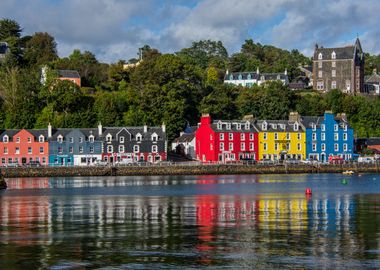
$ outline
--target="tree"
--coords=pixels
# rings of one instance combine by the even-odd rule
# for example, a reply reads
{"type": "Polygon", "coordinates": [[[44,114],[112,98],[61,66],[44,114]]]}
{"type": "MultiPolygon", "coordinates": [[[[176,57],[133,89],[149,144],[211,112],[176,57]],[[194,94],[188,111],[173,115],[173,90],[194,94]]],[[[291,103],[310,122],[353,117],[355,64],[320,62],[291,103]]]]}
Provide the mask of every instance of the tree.
{"type": "Polygon", "coordinates": [[[26,42],[26,46],[24,54],[24,59],[29,66],[40,66],[48,63],[57,59],[58,57],[56,47],[56,43],[53,37],[46,33],[36,33],[26,42]]]}
{"type": "Polygon", "coordinates": [[[0,22],[0,41],[3,41],[11,37],[18,38],[20,38],[22,30],[20,26],[16,21],[9,19],[1,19],[0,22]]]}

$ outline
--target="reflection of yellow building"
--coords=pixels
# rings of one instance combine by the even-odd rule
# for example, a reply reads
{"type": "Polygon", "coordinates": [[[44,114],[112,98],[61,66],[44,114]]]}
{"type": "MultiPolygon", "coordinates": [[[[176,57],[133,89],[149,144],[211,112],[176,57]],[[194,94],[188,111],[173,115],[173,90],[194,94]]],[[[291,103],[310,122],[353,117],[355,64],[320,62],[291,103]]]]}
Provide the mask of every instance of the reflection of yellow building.
{"type": "Polygon", "coordinates": [[[257,126],[259,130],[259,159],[283,160],[291,158],[301,160],[306,158],[306,136],[305,129],[297,118],[293,119],[287,120],[261,120],[257,121],[257,126]]]}
{"type": "Polygon", "coordinates": [[[261,227],[269,230],[278,229],[305,230],[307,230],[307,199],[298,195],[292,195],[281,198],[276,195],[276,197],[272,196],[261,198],[258,203],[259,207],[259,223],[261,227]]]}

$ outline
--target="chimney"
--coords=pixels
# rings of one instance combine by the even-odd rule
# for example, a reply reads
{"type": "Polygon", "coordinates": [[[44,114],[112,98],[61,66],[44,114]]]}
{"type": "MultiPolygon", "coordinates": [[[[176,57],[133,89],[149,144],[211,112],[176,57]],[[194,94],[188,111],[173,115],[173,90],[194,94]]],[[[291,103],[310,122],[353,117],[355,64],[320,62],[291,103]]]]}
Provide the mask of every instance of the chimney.
{"type": "Polygon", "coordinates": [[[148,129],[147,125],[144,125],[143,130],[144,133],[147,133],[147,129],[148,129]]]}
{"type": "Polygon", "coordinates": [[[289,121],[292,122],[300,122],[300,116],[298,112],[290,112],[289,117],[289,121]]]}
{"type": "Polygon", "coordinates": [[[375,69],[377,68],[373,69],[373,75],[377,75],[377,69],[375,69]]]}
{"type": "Polygon", "coordinates": [[[287,75],[287,68],[285,68],[285,70],[284,74],[287,75]]]}
{"type": "Polygon", "coordinates": [[[211,123],[211,118],[209,114],[207,113],[203,113],[201,117],[201,125],[210,125],[211,123]]]}
{"type": "Polygon", "coordinates": [[[319,47],[317,43],[315,45],[315,50],[318,50],[319,47]]]}
{"type": "Polygon", "coordinates": [[[256,118],[252,115],[245,115],[242,120],[245,121],[253,122],[255,119],[256,118]]]}
{"type": "Polygon", "coordinates": [[[99,121],[98,128],[98,135],[101,136],[102,136],[102,132],[103,130],[102,125],[99,121]]]}
{"type": "Polygon", "coordinates": [[[52,127],[50,123],[48,125],[48,138],[51,138],[52,136],[52,127]]]}
{"type": "Polygon", "coordinates": [[[165,134],[166,130],[166,127],[164,122],[162,125],[162,130],[165,134]]]}
{"type": "Polygon", "coordinates": [[[347,117],[346,113],[341,113],[341,119],[346,122],[347,122],[347,117]]]}
{"type": "Polygon", "coordinates": [[[256,73],[259,74],[260,74],[259,67],[257,67],[256,73]]]}
{"type": "Polygon", "coordinates": [[[227,68],[226,73],[227,76],[229,74],[229,70],[227,68]]]}

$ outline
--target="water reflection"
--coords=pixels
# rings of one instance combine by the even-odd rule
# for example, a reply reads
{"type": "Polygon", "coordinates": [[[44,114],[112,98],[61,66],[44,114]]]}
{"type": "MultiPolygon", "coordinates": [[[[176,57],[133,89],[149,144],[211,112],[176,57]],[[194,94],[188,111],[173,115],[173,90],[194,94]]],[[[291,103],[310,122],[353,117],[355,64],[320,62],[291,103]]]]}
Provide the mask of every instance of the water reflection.
{"type": "Polygon", "coordinates": [[[88,269],[110,266],[122,267],[132,263],[136,268],[146,265],[168,267],[217,267],[221,265],[248,268],[315,268],[339,268],[345,266],[349,268],[376,268],[380,266],[380,225],[380,202],[379,189],[372,189],[374,194],[361,193],[355,194],[351,190],[360,190],[356,185],[366,184],[363,179],[347,188],[348,192],[341,191],[340,187],[335,189],[336,193],[317,194],[307,198],[302,192],[288,193],[278,192],[278,180],[290,185],[295,182],[310,186],[324,184],[304,176],[288,181],[286,176],[281,180],[281,176],[272,177],[275,181],[260,180],[261,176],[201,176],[195,177],[107,178],[73,179],[42,178],[38,179],[16,179],[9,181],[10,190],[2,193],[0,204],[0,254],[7,254],[7,260],[0,261],[0,269],[22,269],[25,263],[33,268],[43,268],[81,262],[88,269]],[[176,186],[177,193],[173,196],[162,196],[157,188],[155,196],[127,196],[111,192],[124,184],[132,186],[176,186]],[[102,184],[111,195],[104,194],[100,195],[93,191],[91,184],[95,179],[95,188],[102,184]],[[41,194],[30,193],[27,189],[47,190],[41,194]],[[271,192],[257,192],[264,183],[271,192]],[[185,192],[192,187],[200,194],[189,195],[185,192]],[[73,187],[83,190],[84,195],[69,191],[73,187]],[[54,188],[60,188],[60,193],[49,193],[54,188]],[[217,194],[203,194],[211,189],[217,194]],[[25,255],[21,259],[17,254],[21,252],[25,255]],[[231,189],[231,184],[240,188],[231,189]],[[230,190],[230,195],[223,188],[230,190]]]}

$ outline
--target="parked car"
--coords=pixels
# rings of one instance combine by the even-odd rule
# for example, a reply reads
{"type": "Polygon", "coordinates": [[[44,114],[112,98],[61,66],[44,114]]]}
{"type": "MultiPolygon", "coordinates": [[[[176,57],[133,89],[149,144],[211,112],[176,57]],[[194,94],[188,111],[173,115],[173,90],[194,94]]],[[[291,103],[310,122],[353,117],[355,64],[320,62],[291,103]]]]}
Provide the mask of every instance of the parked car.
{"type": "Polygon", "coordinates": [[[147,161],[141,160],[137,161],[136,163],[133,163],[139,166],[148,166],[152,164],[152,163],[147,161]]]}
{"type": "Polygon", "coordinates": [[[344,163],[344,159],[342,157],[338,156],[329,156],[328,160],[330,164],[342,164],[344,163]]]}
{"type": "Polygon", "coordinates": [[[108,164],[108,162],[101,160],[96,160],[93,164],[96,166],[107,166],[108,164]]]}
{"type": "Polygon", "coordinates": [[[133,159],[121,159],[121,160],[116,162],[115,165],[118,166],[129,166],[133,165],[134,161],[133,163],[133,159]]]}
{"type": "Polygon", "coordinates": [[[243,158],[239,160],[244,164],[252,165],[256,164],[256,160],[249,158],[243,158]]]}
{"type": "Polygon", "coordinates": [[[358,163],[374,163],[376,161],[375,157],[365,156],[360,157],[358,159],[358,163]]]}
{"type": "Polygon", "coordinates": [[[289,158],[285,160],[284,163],[289,164],[299,164],[300,162],[300,160],[289,158]]]}

